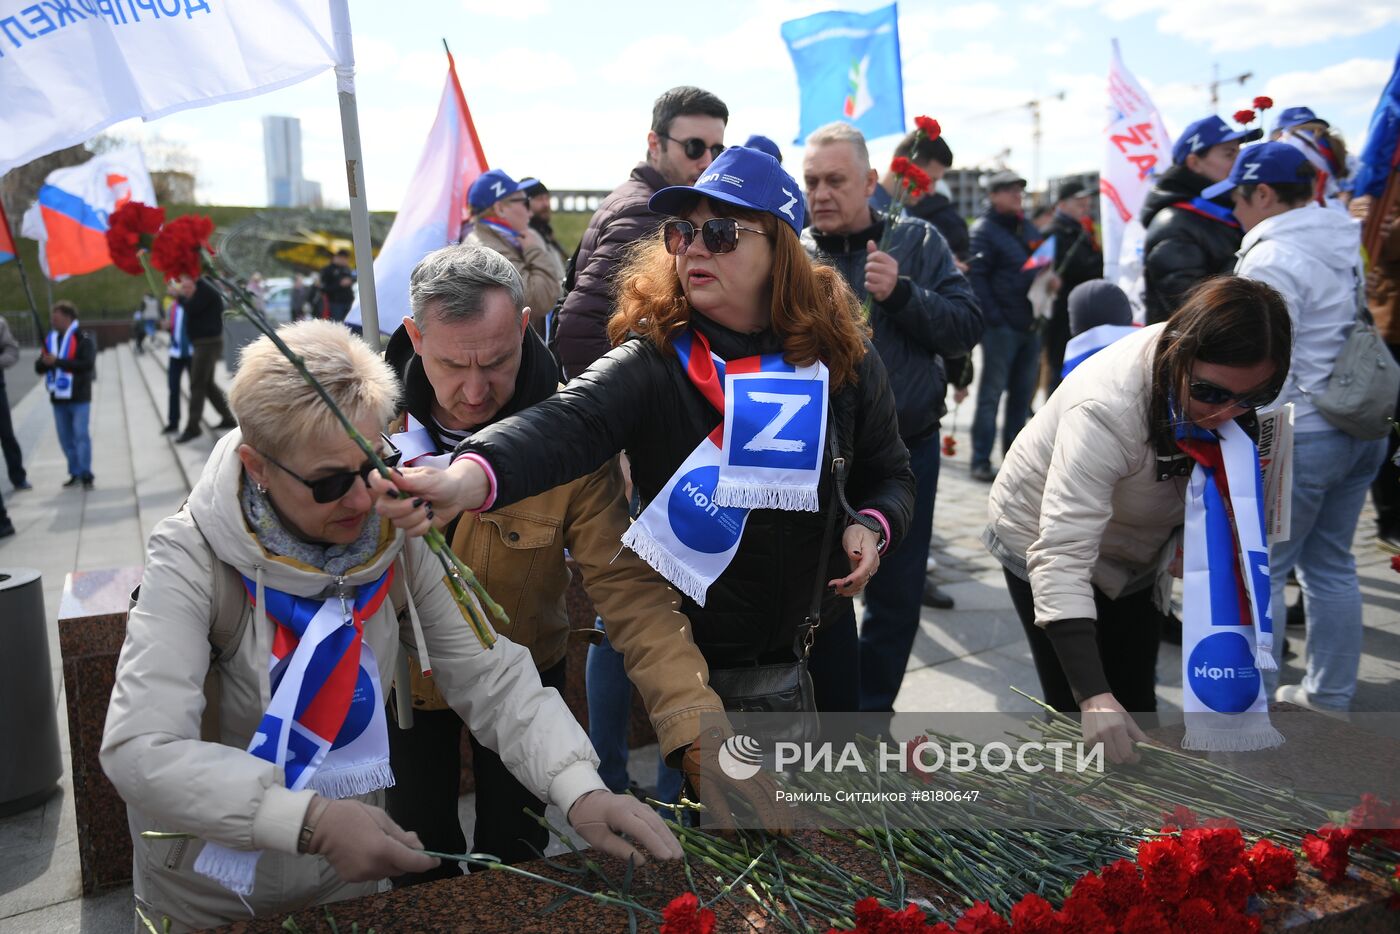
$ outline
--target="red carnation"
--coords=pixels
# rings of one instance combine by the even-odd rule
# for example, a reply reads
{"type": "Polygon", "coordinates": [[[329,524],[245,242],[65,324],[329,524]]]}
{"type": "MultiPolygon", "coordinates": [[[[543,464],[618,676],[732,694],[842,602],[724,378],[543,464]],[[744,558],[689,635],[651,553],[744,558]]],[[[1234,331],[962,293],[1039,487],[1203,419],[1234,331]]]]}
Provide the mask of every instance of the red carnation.
{"type": "Polygon", "coordinates": [[[1302,842],[1302,849],[1310,864],[1318,869],[1323,881],[1330,885],[1340,882],[1346,876],[1349,863],[1349,850],[1351,843],[1351,835],[1346,831],[1331,825],[1325,825],[1315,833],[1305,836],[1302,842]]]}
{"type": "Polygon", "coordinates": [[[932,185],[932,181],[925,171],[911,163],[904,178],[911,197],[917,199],[926,194],[932,185]]]}
{"type": "Polygon", "coordinates": [[[160,230],[165,218],[164,209],[135,202],[127,202],[110,215],[106,237],[110,256],[118,268],[131,275],[144,275],[144,270],[137,252],[143,248],[149,248],[151,240],[160,230]]]}
{"type": "Polygon", "coordinates": [[[1203,931],[1213,929],[1216,918],[1216,910],[1210,902],[1202,898],[1191,898],[1178,903],[1176,910],[1176,918],[1177,928],[1184,931],[1203,931]]]}
{"type": "Polygon", "coordinates": [[[906,157],[901,156],[893,159],[890,166],[890,171],[899,177],[903,177],[908,173],[911,166],[910,160],[906,157]]]}
{"type": "Polygon", "coordinates": [[[1120,928],[1122,934],[1172,934],[1170,926],[1162,911],[1156,904],[1143,903],[1132,906],[1126,914],[1120,928]]]}
{"type": "Polygon", "coordinates": [[[213,222],[207,217],[195,215],[185,215],[171,221],[164,226],[152,245],[151,254],[151,263],[164,274],[167,280],[186,275],[196,279],[201,275],[203,266],[201,251],[213,252],[208,242],[214,228],[213,222]]]}
{"type": "Polygon", "coordinates": [[[1239,830],[1233,826],[1224,827],[1215,826],[1190,829],[1182,832],[1181,839],[1193,860],[1191,867],[1193,872],[1207,871],[1222,874],[1240,863],[1244,855],[1244,842],[1239,830]]]}
{"type": "Polygon", "coordinates": [[[957,441],[954,435],[948,434],[943,437],[942,444],[942,455],[945,457],[952,457],[956,456],[957,445],[957,441]]]}
{"type": "Polygon", "coordinates": [[[1243,910],[1247,903],[1250,895],[1253,891],[1254,883],[1247,868],[1243,865],[1237,865],[1229,870],[1221,880],[1219,888],[1220,899],[1226,906],[1243,910]]]}
{"type": "Polygon", "coordinates": [[[1178,804],[1171,813],[1163,812],[1162,818],[1164,825],[1162,831],[1167,832],[1171,829],[1188,829],[1197,827],[1199,823],[1197,815],[1188,807],[1178,804]]]}
{"type": "Polygon", "coordinates": [[[1170,903],[1180,901],[1186,897],[1190,877],[1187,854],[1179,839],[1172,837],[1143,840],[1138,847],[1138,863],[1143,871],[1143,883],[1150,896],[1170,903]]]}
{"type": "Polygon", "coordinates": [[[1243,125],[1247,125],[1256,119],[1256,112],[1250,109],[1242,109],[1234,113],[1233,118],[1236,122],[1243,125]]]}
{"type": "Polygon", "coordinates": [[[1253,99],[1252,105],[1255,109],[1261,111],[1271,109],[1274,105],[1272,98],[1265,96],[1258,96],[1253,99]]]}
{"type": "Polygon", "coordinates": [[[1011,924],[1014,934],[1060,934],[1064,927],[1050,903],[1037,894],[1029,893],[1013,906],[1010,913],[1011,924]]]}
{"type": "Polygon", "coordinates": [[[914,121],[918,130],[930,141],[938,139],[941,134],[941,128],[938,121],[928,116],[917,116],[914,121]]]}
{"type": "Polygon", "coordinates": [[[1400,555],[1395,555],[1391,557],[1390,564],[1392,570],[1395,571],[1400,572],[1400,555]]]}
{"type": "Polygon", "coordinates": [[[1247,864],[1254,882],[1255,893],[1269,890],[1280,891],[1293,885],[1296,881],[1296,857],[1291,850],[1277,845],[1266,839],[1261,839],[1247,852],[1247,864]]]}
{"type": "Polygon", "coordinates": [[[663,911],[663,923],[660,929],[661,934],[713,934],[716,922],[716,916],[712,910],[700,907],[698,897],[692,892],[688,892],[672,900],[663,911]]]}
{"type": "MultiPolygon", "coordinates": [[[[1347,824],[1351,846],[1360,846],[1378,837],[1393,849],[1400,849],[1400,804],[1385,802],[1372,793],[1366,793],[1361,796],[1361,802],[1349,813],[1347,824]]],[[[1396,562],[1392,557],[1392,568],[1400,567],[1396,562]]]]}
{"type": "Polygon", "coordinates": [[[1112,922],[1098,903],[1082,898],[1078,899],[1071,897],[1056,914],[1056,920],[1060,923],[1063,934],[1098,934],[1113,930],[1112,922]]]}
{"type": "Polygon", "coordinates": [[[1226,909],[1218,912],[1215,930],[1221,934],[1259,934],[1261,927],[1261,923],[1258,917],[1241,911],[1226,909]]]}
{"type": "Polygon", "coordinates": [[[1120,915],[1134,905],[1144,900],[1144,894],[1138,868],[1135,863],[1125,859],[1121,859],[1100,871],[1100,875],[1104,883],[1105,901],[1120,915]]]}
{"type": "Polygon", "coordinates": [[[1010,934],[1011,930],[1010,925],[984,901],[978,901],[961,916],[953,930],[958,934],[1010,934]]]}

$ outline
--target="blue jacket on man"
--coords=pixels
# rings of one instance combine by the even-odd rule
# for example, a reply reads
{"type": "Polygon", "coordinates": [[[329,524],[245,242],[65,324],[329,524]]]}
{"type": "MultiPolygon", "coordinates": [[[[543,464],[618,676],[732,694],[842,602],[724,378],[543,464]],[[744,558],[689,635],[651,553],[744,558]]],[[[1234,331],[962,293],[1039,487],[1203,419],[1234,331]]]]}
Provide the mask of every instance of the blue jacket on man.
{"type": "Polygon", "coordinates": [[[1027,222],[1017,214],[1002,214],[989,207],[973,224],[971,230],[971,245],[972,255],[968,277],[988,327],[1008,327],[1018,331],[1027,331],[1034,325],[1034,314],[1028,293],[1036,274],[1036,270],[1024,271],[1023,267],[1032,252],[1025,233],[1027,222]]]}
{"type": "MultiPolygon", "coordinates": [[[[983,318],[970,285],[955,265],[950,249],[937,229],[923,220],[903,215],[896,219],[886,251],[899,263],[899,282],[884,302],[872,301],[870,316],[874,344],[887,369],[895,399],[901,437],[907,442],[922,440],[938,430],[939,420],[946,410],[943,401],[947,379],[942,358],[966,355],[982,336],[983,318]]],[[[827,262],[837,269],[862,302],[866,298],[865,271],[868,241],[880,244],[886,221],[872,217],[872,226],[850,235],[826,235],[809,228],[802,233],[803,247],[817,260],[827,262]]]]}

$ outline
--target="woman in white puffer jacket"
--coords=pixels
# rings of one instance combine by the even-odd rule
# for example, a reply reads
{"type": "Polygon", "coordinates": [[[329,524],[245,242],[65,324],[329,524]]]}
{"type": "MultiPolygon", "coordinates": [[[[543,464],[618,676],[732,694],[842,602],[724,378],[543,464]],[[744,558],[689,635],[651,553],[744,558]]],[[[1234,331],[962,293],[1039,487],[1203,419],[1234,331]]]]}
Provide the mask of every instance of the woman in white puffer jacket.
{"type": "Polygon", "coordinates": [[[1197,287],[1169,320],[1119,340],[1075,368],[1016,439],[993,485],[984,542],[1004,566],[1006,582],[1031,647],[1045,700],[1059,710],[1082,712],[1085,740],[1102,740],[1113,762],[1133,759],[1132,742],[1144,737],[1127,712],[1155,712],[1155,672],[1161,620],[1153,595],[1159,578],[1173,562],[1193,460],[1176,446],[1176,428],[1184,421],[1210,431],[1232,418],[1252,432],[1254,408],[1273,399],[1288,370],[1291,338],[1288,314],[1277,292],[1265,285],[1236,278],[1216,278],[1197,287]]]}
{"type": "MultiPolygon", "coordinates": [[[[443,583],[443,571],[421,540],[409,540],[373,512],[364,454],[266,336],[245,349],[229,398],[242,426],[219,441],[185,508],[157,526],[150,539],[138,603],[130,612],[100,753],[103,768],[128,805],[136,903],[159,928],[167,918],[175,932],[215,926],[253,915],[272,918],[312,905],[374,892],[385,877],[433,867],[415,835],[399,829],[378,806],[390,783],[383,686],[391,683],[401,642],[432,668],[443,696],[529,790],[559,807],[587,841],[614,856],[638,855],[614,830],[625,829],[652,857],[678,858],[681,849],[652,810],[634,798],[610,794],[599,777],[594,749],[555,689],[543,688],[527,650],[501,637],[489,651],[477,639],[443,583]],[[229,593],[242,638],[221,653],[211,682],[211,631],[222,631],[229,593]],[[207,689],[219,714],[202,728],[207,689]],[[174,838],[146,839],[146,831],[169,832],[174,838]]],[[[376,438],[395,410],[397,383],[390,368],[350,331],[331,321],[302,321],[279,331],[365,438],[376,438]]]]}

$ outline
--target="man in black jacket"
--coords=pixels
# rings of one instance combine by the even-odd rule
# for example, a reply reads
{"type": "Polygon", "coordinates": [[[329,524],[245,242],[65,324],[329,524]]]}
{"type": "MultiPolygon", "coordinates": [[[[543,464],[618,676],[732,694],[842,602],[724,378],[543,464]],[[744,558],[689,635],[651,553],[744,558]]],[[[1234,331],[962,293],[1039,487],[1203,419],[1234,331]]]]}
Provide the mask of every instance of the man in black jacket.
{"type": "Polygon", "coordinates": [[[223,352],[223,325],[224,301],[216,289],[202,278],[197,280],[185,275],[176,280],[175,294],[183,309],[185,334],[193,349],[189,372],[190,390],[190,408],[185,429],[176,439],[177,443],[186,443],[200,436],[204,402],[207,397],[221,417],[216,429],[225,430],[236,427],[237,423],[221,389],[215,381],[215,367],[223,352]]]}
{"type": "Polygon", "coordinates": [[[868,204],[878,185],[863,136],[847,123],[833,123],[809,136],[803,176],[813,225],[802,234],[803,245],[813,257],[836,267],[859,298],[868,299],[873,342],[887,368],[896,405],[900,438],[908,448],[916,484],[914,508],[905,544],[887,554],[866,590],[860,641],[862,710],[892,711],[919,622],[940,461],[939,430],[946,380],[943,357],[965,355],[978,342],[983,316],[943,237],[929,223],[903,215],[895,220],[887,238],[884,221],[868,204]]]}
{"type": "Polygon", "coordinates": [[[1068,302],[1069,293],[1081,283],[1103,277],[1103,255],[1093,233],[1090,198],[1096,191],[1088,189],[1082,182],[1071,180],[1061,185],[1056,194],[1056,207],[1051,229],[1055,242],[1053,268],[1061,283],[1052,304],[1052,313],[1045,335],[1047,368],[1049,372],[1048,392],[1052,393],[1059,384],[1066,345],[1070,337],[1068,302]]]}
{"type": "Polygon", "coordinates": [[[997,172],[986,181],[989,207],[974,223],[971,230],[972,255],[968,277],[986,322],[982,343],[982,367],[972,431],[973,447],[971,477],[989,483],[996,477],[990,461],[996,438],[996,416],[1003,394],[1007,397],[1002,429],[1003,456],[1026,421],[1039,372],[1040,346],[1039,334],[1028,292],[1037,272],[1024,268],[1031,251],[1029,239],[1037,234],[1024,218],[1022,205],[1026,181],[1010,171],[997,172]]]}
{"type": "Polygon", "coordinates": [[[336,251],[331,262],[321,269],[319,275],[319,282],[322,295],[327,304],[327,311],[332,320],[343,321],[353,305],[355,296],[354,285],[357,275],[356,270],[351,267],[351,255],[349,250],[343,248],[336,251]]]}
{"type": "Polygon", "coordinates": [[[1206,278],[1232,273],[1243,233],[1231,210],[1227,195],[1213,201],[1200,197],[1205,188],[1228,177],[1242,143],[1260,139],[1263,130],[1232,130],[1219,116],[1211,116],[1191,123],[1173,145],[1173,165],[1157,181],[1144,202],[1140,220],[1146,229],[1144,244],[1144,299],[1148,325],[1164,321],[1179,307],[1187,293],[1206,278]]]}
{"type": "Polygon", "coordinates": [[[76,306],[67,301],[58,301],[51,309],[52,329],[46,337],[45,346],[35,364],[35,371],[45,376],[61,447],[66,457],[69,476],[63,487],[72,487],[81,483],[85,490],[93,489],[94,477],[91,471],[92,446],[89,431],[89,422],[97,345],[92,333],[81,329],[76,306]]]}
{"type": "Polygon", "coordinates": [[[557,324],[557,356],[567,378],[574,378],[611,348],[605,329],[613,307],[614,273],[621,264],[626,250],[634,241],[654,234],[662,219],[648,208],[649,199],[657,190],[670,185],[692,185],[724,148],[723,139],[729,113],[725,104],[714,95],[699,88],[682,86],[667,91],[655,101],[645,160],[634,167],[628,180],[611,192],[591,218],[576,253],[573,286],[560,308],[557,324]]]}

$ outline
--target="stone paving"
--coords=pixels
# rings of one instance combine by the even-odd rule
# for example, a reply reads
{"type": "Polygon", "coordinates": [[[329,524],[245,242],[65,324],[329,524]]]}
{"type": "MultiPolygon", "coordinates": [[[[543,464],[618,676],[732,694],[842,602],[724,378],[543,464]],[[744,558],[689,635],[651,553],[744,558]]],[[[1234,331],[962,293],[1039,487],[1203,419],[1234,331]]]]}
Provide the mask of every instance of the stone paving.
{"type": "MultiPolygon", "coordinates": [[[[54,703],[65,753],[65,776],[59,792],[43,806],[0,820],[0,932],[127,932],[132,926],[130,888],[118,889],[90,899],[81,899],[71,787],[67,778],[67,727],[56,635],[56,612],[67,571],[141,564],[145,540],[154,524],[179,507],[213,446],[212,434],[179,448],[160,435],[165,405],[165,378],[160,359],[150,353],[137,357],[126,345],[101,353],[92,421],[96,490],[61,489],[66,472],[42,384],[11,394],[14,418],[34,490],[22,493],[0,488],[19,534],[0,542],[0,566],[34,567],[42,571],[56,693],[54,703]]],[[[950,611],[925,610],[896,708],[902,711],[1033,711],[1033,705],[1010,690],[1013,685],[1034,694],[1039,684],[998,567],[978,541],[985,522],[987,486],[969,478],[971,399],[958,414],[958,454],[943,461],[931,554],[938,561],[934,576],[958,604],[950,611]]],[[[1354,546],[1362,576],[1366,629],[1357,710],[1400,710],[1400,580],[1370,536],[1375,523],[1368,506],[1354,546]]],[[[1180,650],[1163,644],[1159,664],[1159,695],[1163,710],[1180,710],[1180,650]]],[[[656,758],[651,749],[634,751],[634,778],[649,785],[656,758]]],[[[1302,674],[1296,659],[1284,667],[1283,682],[1296,682],[1302,674]]],[[[470,795],[460,805],[465,824],[471,820],[470,795]]]]}

